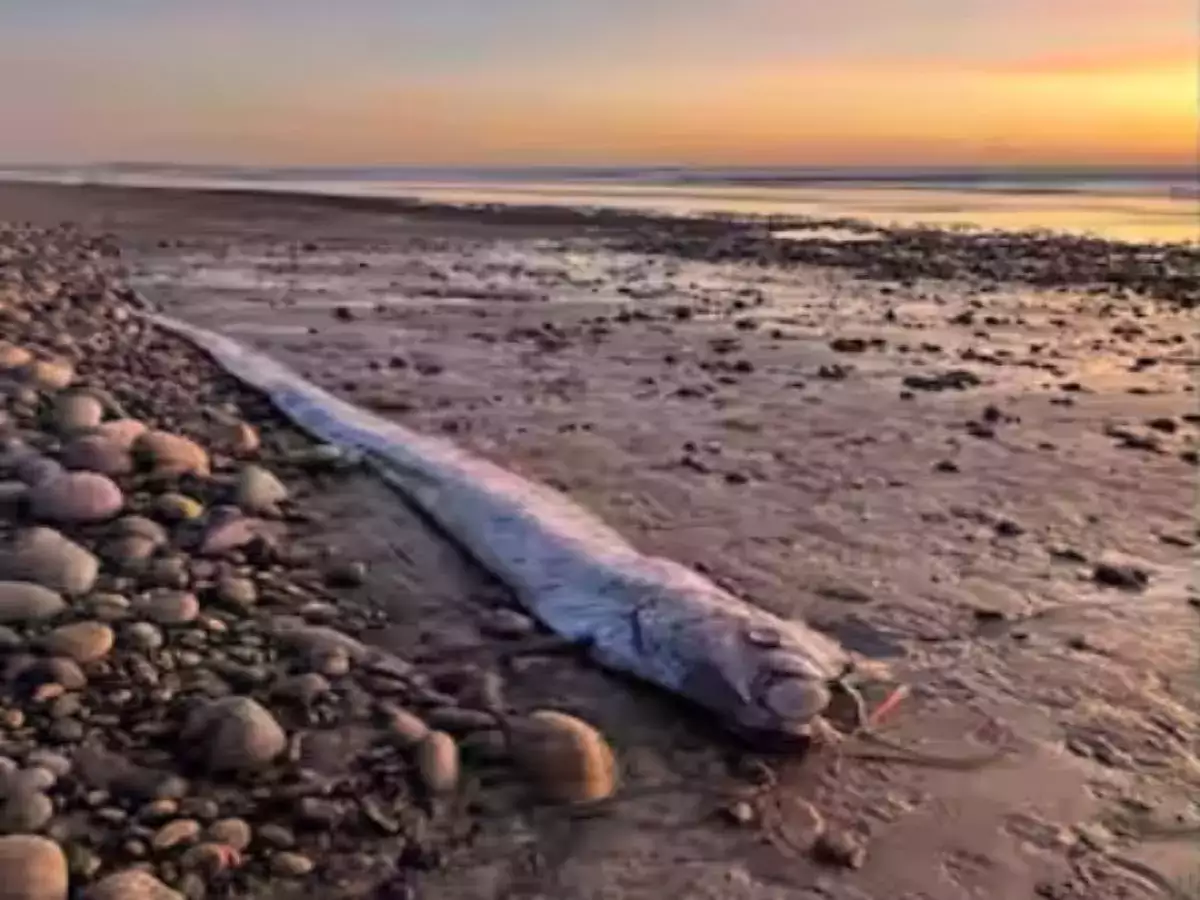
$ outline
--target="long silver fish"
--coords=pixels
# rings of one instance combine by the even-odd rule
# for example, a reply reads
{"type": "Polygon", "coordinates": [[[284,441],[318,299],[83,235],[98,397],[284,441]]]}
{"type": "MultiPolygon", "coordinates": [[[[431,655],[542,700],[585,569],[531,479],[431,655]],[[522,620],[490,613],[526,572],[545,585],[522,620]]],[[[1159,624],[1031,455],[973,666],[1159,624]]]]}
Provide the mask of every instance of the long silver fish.
{"type": "Polygon", "coordinates": [[[419,434],[345,402],[310,383],[280,363],[229,338],[174,319],[152,315],[152,322],[191,341],[238,379],[263,392],[290,420],[322,441],[362,453],[390,484],[430,517],[477,560],[512,589],[526,610],[562,638],[580,644],[599,665],[638,677],[710,710],[727,728],[751,740],[786,741],[805,737],[830,702],[830,685],[846,673],[852,657],[828,636],[748,604],[680,563],[639,553],[611,528],[561,494],[468,453],[444,439],[419,434]]]}

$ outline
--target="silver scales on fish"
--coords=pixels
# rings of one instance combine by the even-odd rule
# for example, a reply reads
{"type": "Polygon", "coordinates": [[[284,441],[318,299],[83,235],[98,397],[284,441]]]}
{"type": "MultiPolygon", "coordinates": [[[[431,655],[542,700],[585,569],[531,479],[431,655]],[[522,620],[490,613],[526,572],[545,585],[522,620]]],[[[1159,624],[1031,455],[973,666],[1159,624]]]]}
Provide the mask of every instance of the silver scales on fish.
{"type": "Polygon", "coordinates": [[[999,752],[969,757],[941,757],[892,743],[872,730],[862,697],[855,685],[863,671],[862,662],[829,637],[801,623],[781,618],[738,598],[682,564],[641,554],[615,531],[563,495],[468,453],[445,439],[423,435],[340,400],[269,357],[220,334],[161,315],[148,316],[157,325],[190,341],[236,378],[265,394],[282,413],[311,435],[365,462],[513,591],[524,608],[563,641],[579,648],[600,666],[637,677],[709,711],[728,730],[756,747],[803,748],[815,737],[831,733],[824,716],[836,691],[852,699],[856,714],[853,732],[901,752],[903,761],[958,768],[985,765],[997,759],[999,752]]]}

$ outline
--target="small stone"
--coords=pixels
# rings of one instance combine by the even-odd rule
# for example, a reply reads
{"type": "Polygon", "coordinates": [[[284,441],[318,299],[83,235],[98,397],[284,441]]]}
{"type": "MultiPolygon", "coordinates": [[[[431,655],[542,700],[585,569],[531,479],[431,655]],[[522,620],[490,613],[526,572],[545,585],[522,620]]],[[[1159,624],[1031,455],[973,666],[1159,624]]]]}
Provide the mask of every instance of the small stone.
{"type": "Polygon", "coordinates": [[[814,849],[814,855],[818,861],[829,865],[858,870],[863,866],[866,860],[867,851],[865,843],[861,838],[848,832],[839,830],[825,831],[817,840],[814,849]]]}
{"type": "Polygon", "coordinates": [[[12,580],[34,582],[61,594],[76,595],[87,593],[95,584],[99,571],[99,560],[89,551],[53,529],[34,527],[25,530],[18,535],[12,551],[0,559],[0,576],[12,580]]]}
{"type": "Polygon", "coordinates": [[[124,497],[119,487],[109,477],[93,472],[69,472],[34,485],[28,495],[31,511],[35,518],[45,521],[72,523],[82,523],[103,521],[118,515],[124,504],[124,497]]]}
{"type": "Polygon", "coordinates": [[[198,500],[179,493],[167,493],[161,495],[154,501],[153,508],[154,514],[168,522],[184,522],[197,520],[204,515],[204,507],[198,500]]]}
{"type": "Polygon", "coordinates": [[[63,657],[50,657],[39,661],[31,669],[31,673],[35,675],[39,683],[46,684],[57,684],[67,691],[83,689],[87,683],[87,678],[78,664],[73,660],[63,657]]]}
{"type": "Polygon", "coordinates": [[[574,804],[591,803],[607,798],[616,792],[618,773],[615,756],[600,732],[587,723],[561,712],[544,710],[535,712],[513,726],[513,757],[537,783],[544,796],[555,802],[574,804]]]}
{"type": "Polygon", "coordinates": [[[282,877],[302,877],[309,874],[316,868],[312,860],[301,854],[283,851],[272,855],[270,861],[270,866],[273,873],[282,877]]]}
{"type": "Polygon", "coordinates": [[[185,745],[195,747],[208,769],[214,772],[252,770],[268,764],[283,753],[287,745],[287,735],[269,711],[252,699],[244,697],[228,697],[210,703],[195,711],[188,719],[182,735],[185,745]]]}
{"type": "Polygon", "coordinates": [[[1107,561],[1100,561],[1093,569],[1093,579],[1099,584],[1131,591],[1142,591],[1148,586],[1150,579],[1150,574],[1147,570],[1132,563],[1107,561]]]}
{"type": "Polygon", "coordinates": [[[288,499],[289,493],[286,487],[273,473],[257,465],[246,465],[239,473],[234,495],[236,504],[248,513],[255,515],[273,516],[278,514],[279,506],[288,499]]]}
{"type": "Polygon", "coordinates": [[[199,616],[200,604],[195,595],[184,591],[163,588],[154,590],[134,602],[134,609],[138,614],[159,625],[183,625],[193,621],[199,616]]]}
{"type": "Polygon", "coordinates": [[[236,610],[245,610],[251,608],[257,603],[258,593],[256,585],[251,579],[228,575],[223,575],[218,581],[214,590],[214,595],[217,601],[236,610]]]}
{"type": "Polygon", "coordinates": [[[360,561],[351,560],[335,563],[328,568],[325,573],[325,582],[334,587],[359,587],[365,583],[368,572],[366,564],[360,561]]]}
{"type": "Polygon", "coordinates": [[[481,628],[484,633],[491,636],[507,639],[516,639],[529,636],[536,630],[536,626],[531,618],[514,610],[504,609],[496,609],[489,613],[482,624],[481,628]]]}
{"type": "Polygon", "coordinates": [[[63,778],[70,774],[72,767],[72,761],[61,754],[45,749],[37,749],[30,753],[26,760],[26,764],[33,767],[43,768],[54,774],[56,778],[63,778]]]}
{"type": "Polygon", "coordinates": [[[416,762],[419,776],[422,784],[429,793],[436,795],[452,792],[458,785],[460,770],[458,748],[452,736],[444,732],[432,731],[426,737],[416,748],[416,762]]]}
{"type": "Polygon", "coordinates": [[[329,694],[332,690],[330,683],[325,677],[317,673],[307,673],[284,679],[273,688],[273,695],[289,700],[303,706],[309,706],[320,698],[329,694]]]}
{"type": "Polygon", "coordinates": [[[213,841],[231,847],[239,852],[247,849],[252,841],[253,834],[251,826],[244,820],[236,818],[228,818],[212,823],[207,832],[207,838],[213,841]]]}
{"type": "Polygon", "coordinates": [[[48,620],[62,613],[66,608],[65,602],[60,594],[40,585],[27,582],[9,581],[0,581],[0,624],[25,624],[48,620]]]}
{"type": "Polygon", "coordinates": [[[95,621],[86,621],[65,625],[55,629],[43,639],[42,644],[48,654],[69,658],[80,664],[92,663],[104,658],[113,648],[115,641],[114,633],[109,626],[95,621]]]}
{"type": "Polygon", "coordinates": [[[386,715],[386,729],[393,742],[402,748],[406,749],[417,746],[430,734],[431,729],[422,719],[413,713],[401,708],[391,708],[386,715]]]}
{"type": "Polygon", "coordinates": [[[140,869],[130,869],[109,875],[90,887],[84,895],[84,900],[186,900],[181,894],[165,885],[147,871],[140,869]]]}
{"type": "Polygon", "coordinates": [[[76,471],[90,471],[109,476],[120,476],[130,474],[134,469],[134,463],[130,452],[116,443],[102,436],[93,434],[79,437],[73,440],[64,447],[60,460],[65,469],[76,471]]]}
{"type": "Polygon", "coordinates": [[[201,831],[201,824],[193,819],[176,819],[159,828],[152,837],[150,842],[153,849],[162,852],[186,844],[195,843],[199,838],[201,831]]]}
{"type": "Polygon", "coordinates": [[[210,878],[217,876],[226,871],[234,864],[236,857],[229,847],[223,844],[212,842],[204,842],[191,847],[180,858],[180,866],[183,870],[202,874],[210,878]]]}
{"type": "Polygon", "coordinates": [[[16,834],[30,834],[39,831],[50,821],[54,814],[54,806],[50,798],[40,791],[25,788],[14,790],[8,794],[0,805],[0,833],[9,835],[16,834]]]}
{"type": "Polygon", "coordinates": [[[290,829],[276,823],[268,823],[257,829],[257,837],[262,843],[269,847],[286,850],[295,846],[295,838],[290,829]]]}
{"type": "Polygon", "coordinates": [[[0,893],[5,900],[67,900],[69,884],[69,871],[66,857],[58,844],[45,838],[30,836],[10,836],[0,838],[0,893]]]}
{"type": "Polygon", "coordinates": [[[36,389],[44,391],[56,391],[64,389],[70,386],[74,379],[74,370],[70,363],[62,360],[52,360],[47,359],[32,361],[23,368],[22,373],[25,381],[36,389]]]}
{"type": "Polygon", "coordinates": [[[335,648],[325,653],[320,655],[319,659],[314,660],[315,667],[322,675],[332,678],[340,678],[348,675],[352,667],[350,656],[344,648],[335,648]]]}
{"type": "Polygon", "coordinates": [[[85,881],[91,881],[103,865],[101,858],[88,848],[79,844],[71,844],[66,849],[69,873],[85,881]]]}
{"type": "Polygon", "coordinates": [[[93,395],[83,392],[74,391],[69,393],[59,395],[54,402],[53,419],[55,428],[61,433],[70,434],[95,428],[102,422],[104,411],[103,404],[93,395]]]}
{"type": "Polygon", "coordinates": [[[238,516],[236,517],[221,517],[209,523],[205,529],[198,549],[201,555],[211,557],[222,557],[243,549],[262,538],[269,539],[270,532],[264,527],[266,523],[258,519],[238,516]]]}
{"type": "Polygon", "coordinates": [[[434,729],[443,730],[456,735],[495,728],[497,724],[496,717],[490,713],[479,710],[467,709],[449,706],[434,708],[427,715],[427,722],[434,729]]]}
{"type": "MultiPolygon", "coordinates": [[[[13,472],[17,478],[28,486],[32,488],[59,477],[65,472],[64,467],[56,460],[35,454],[22,460],[13,472]]],[[[32,491],[28,490],[25,496],[27,500],[31,497],[32,491]]]]}
{"type": "Polygon", "coordinates": [[[33,361],[33,355],[29,350],[7,341],[0,341],[0,371],[7,372],[25,367],[33,361]]]}
{"type": "Polygon", "coordinates": [[[131,452],[137,440],[148,431],[146,424],[132,419],[118,419],[102,423],[92,432],[92,436],[102,439],[128,453],[131,452]]]}
{"type": "Polygon", "coordinates": [[[132,447],[135,457],[146,462],[156,475],[176,477],[186,475],[205,477],[211,475],[211,465],[207,451],[189,438],[163,431],[149,431],[139,437],[132,447]]]}
{"type": "Polygon", "coordinates": [[[232,456],[240,458],[251,456],[257,453],[261,446],[261,441],[258,431],[251,425],[240,421],[229,424],[224,430],[222,443],[232,456]]]}
{"type": "Polygon", "coordinates": [[[165,644],[165,639],[161,630],[154,624],[147,622],[136,622],[127,627],[124,632],[124,636],[131,647],[144,652],[151,652],[159,649],[165,644]]]}

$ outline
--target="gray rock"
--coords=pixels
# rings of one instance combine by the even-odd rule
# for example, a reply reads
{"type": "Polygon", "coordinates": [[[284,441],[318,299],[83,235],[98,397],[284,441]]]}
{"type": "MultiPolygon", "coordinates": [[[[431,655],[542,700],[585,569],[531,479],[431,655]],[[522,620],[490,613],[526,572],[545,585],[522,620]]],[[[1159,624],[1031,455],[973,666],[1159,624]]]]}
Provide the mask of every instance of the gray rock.
{"type": "Polygon", "coordinates": [[[257,604],[258,594],[256,586],[251,579],[228,575],[223,575],[218,581],[214,590],[214,595],[217,601],[228,607],[238,610],[245,610],[257,604]]]}
{"type": "Polygon", "coordinates": [[[169,535],[166,529],[160,524],[151,519],[138,515],[127,515],[115,521],[109,529],[109,533],[117,537],[137,537],[147,540],[156,548],[164,546],[169,542],[169,535]]]}
{"type": "Polygon", "coordinates": [[[66,608],[65,602],[60,594],[43,586],[27,582],[11,581],[0,581],[0,624],[24,624],[48,620],[62,613],[66,608]]]}
{"type": "Polygon", "coordinates": [[[0,833],[11,835],[18,834],[32,834],[42,829],[54,815],[54,806],[52,801],[42,792],[26,788],[19,788],[10,792],[0,804],[0,833]]]}
{"type": "Polygon", "coordinates": [[[228,697],[207,704],[194,712],[187,720],[182,736],[184,745],[195,748],[204,765],[212,772],[253,770],[270,763],[283,753],[287,745],[287,735],[269,711],[252,699],[244,697],[228,697]]]}
{"type": "MultiPolygon", "coordinates": [[[[33,487],[63,475],[65,470],[59,462],[51,458],[34,454],[23,459],[14,469],[14,473],[19,480],[28,486],[33,487]]],[[[29,491],[25,496],[29,498],[29,491]]]]}
{"type": "Polygon", "coordinates": [[[234,493],[234,498],[237,505],[250,514],[272,516],[278,514],[279,506],[288,499],[289,494],[287,488],[273,473],[257,465],[245,465],[239,473],[234,493]]]}
{"type": "Polygon", "coordinates": [[[58,844],[45,838],[30,836],[10,836],[0,838],[0,882],[5,900],[66,900],[68,895],[69,879],[67,860],[58,844]]]}
{"type": "Polygon", "coordinates": [[[95,584],[99,571],[99,560],[89,551],[53,529],[34,527],[20,533],[12,550],[0,558],[0,577],[10,580],[33,582],[65,595],[79,595],[89,592],[95,584]]]}
{"type": "Polygon", "coordinates": [[[80,523],[104,521],[118,515],[124,504],[124,497],[119,487],[106,476],[91,472],[71,472],[34,484],[27,497],[33,514],[37,519],[55,522],[80,523]]]}
{"type": "Polygon", "coordinates": [[[165,641],[162,631],[154,624],[147,622],[136,622],[127,627],[124,632],[125,638],[132,647],[142,651],[154,651],[162,647],[165,641]]]}

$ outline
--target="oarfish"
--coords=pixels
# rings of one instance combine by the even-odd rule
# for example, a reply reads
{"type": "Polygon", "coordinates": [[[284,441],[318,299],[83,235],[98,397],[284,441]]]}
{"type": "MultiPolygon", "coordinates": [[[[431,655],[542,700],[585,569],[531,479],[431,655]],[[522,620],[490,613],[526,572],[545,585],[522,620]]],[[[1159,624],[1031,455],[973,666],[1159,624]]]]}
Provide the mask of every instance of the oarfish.
{"type": "Polygon", "coordinates": [[[637,677],[710,710],[727,728],[753,740],[785,741],[804,737],[830,702],[830,689],[849,669],[852,657],[837,642],[799,622],[786,620],[746,602],[676,561],[641,554],[618,533],[564,495],[467,452],[447,440],[418,433],[349,404],[310,383],[284,365],[225,336],[168,317],[152,316],[151,321],[197,345],[233,376],[264,393],[288,418],[321,441],[360,452],[400,492],[493,574],[509,586],[525,609],[558,636],[580,645],[601,666],[637,677]]]}

